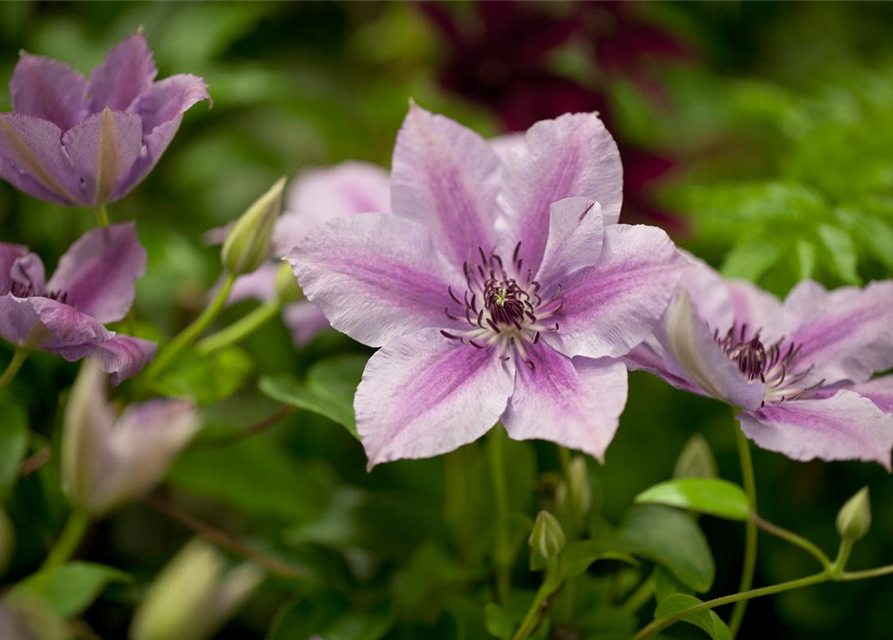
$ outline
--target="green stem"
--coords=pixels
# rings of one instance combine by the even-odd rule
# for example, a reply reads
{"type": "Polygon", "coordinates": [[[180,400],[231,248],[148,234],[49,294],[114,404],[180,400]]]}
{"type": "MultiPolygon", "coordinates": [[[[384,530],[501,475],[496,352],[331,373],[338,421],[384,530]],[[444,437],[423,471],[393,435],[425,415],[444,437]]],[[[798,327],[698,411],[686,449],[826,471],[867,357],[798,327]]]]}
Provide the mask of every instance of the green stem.
{"type": "Polygon", "coordinates": [[[830,573],[836,578],[842,575],[848,562],[855,540],[844,538],[840,544],[838,554],[830,568],[830,573]]]}
{"type": "Polygon", "coordinates": [[[565,483],[567,487],[567,504],[571,506],[569,516],[571,528],[570,534],[572,538],[576,537],[582,521],[582,514],[577,513],[572,507],[577,504],[574,485],[571,475],[571,456],[569,451],[565,446],[557,445],[560,464],[565,483]]]}
{"type": "Polygon", "coordinates": [[[508,504],[504,463],[502,426],[497,424],[489,433],[488,444],[493,482],[495,502],[496,533],[495,538],[494,560],[496,571],[496,584],[497,600],[501,603],[506,603],[510,586],[510,553],[507,527],[508,515],[508,504]]]}
{"type": "Polygon", "coordinates": [[[874,578],[893,574],[893,564],[881,567],[867,570],[857,571],[845,571],[840,574],[837,579],[841,581],[853,581],[874,578]]]}
{"type": "Polygon", "coordinates": [[[543,613],[548,606],[550,597],[561,587],[562,581],[558,556],[553,556],[547,560],[547,567],[545,577],[532,602],[523,621],[516,632],[512,637],[512,640],[526,640],[538,627],[543,613]]]}
{"type": "Polygon", "coordinates": [[[68,561],[77,549],[90,524],[90,517],[88,513],[79,509],[73,509],[60,535],[40,569],[38,573],[48,576],[52,575],[56,570],[68,561]]]}
{"type": "Polygon", "coordinates": [[[832,565],[830,558],[816,545],[810,541],[794,533],[765,520],[753,512],[750,517],[759,528],[768,533],[791,543],[808,552],[820,562],[824,568],[828,569],[832,565]]]}
{"type": "Polygon", "coordinates": [[[280,313],[281,305],[278,299],[262,304],[229,326],[198,341],[196,346],[198,351],[203,354],[208,354],[240,341],[280,313]]]}
{"type": "Polygon", "coordinates": [[[109,219],[106,207],[105,205],[100,205],[94,209],[96,216],[98,225],[104,228],[109,226],[109,219]]]}
{"type": "MultiPolygon", "coordinates": [[[[743,484],[748,501],[750,513],[757,514],[757,505],[755,481],[752,458],[748,441],[740,427],[737,423],[735,427],[736,439],[740,462],[743,484]]],[[[752,587],[757,555],[757,523],[750,517],[745,524],[745,547],[742,574],[739,588],[739,592],[748,592],[752,587]]],[[[736,602],[730,618],[729,627],[733,639],[742,625],[747,605],[747,598],[736,602]]]]}
{"type": "Polygon", "coordinates": [[[186,349],[193,343],[218,315],[225,305],[230,292],[237,277],[229,273],[214,298],[197,318],[174,338],[168,344],[158,355],[147,369],[145,375],[148,380],[153,379],[166,368],[186,349]]]}
{"type": "Polygon", "coordinates": [[[0,377],[0,393],[4,390],[15,377],[30,353],[30,350],[24,347],[17,347],[11,360],[0,377]]]}
{"type": "Polygon", "coordinates": [[[620,608],[625,613],[632,615],[634,614],[651,599],[655,591],[655,580],[651,575],[623,602],[620,608]]]}

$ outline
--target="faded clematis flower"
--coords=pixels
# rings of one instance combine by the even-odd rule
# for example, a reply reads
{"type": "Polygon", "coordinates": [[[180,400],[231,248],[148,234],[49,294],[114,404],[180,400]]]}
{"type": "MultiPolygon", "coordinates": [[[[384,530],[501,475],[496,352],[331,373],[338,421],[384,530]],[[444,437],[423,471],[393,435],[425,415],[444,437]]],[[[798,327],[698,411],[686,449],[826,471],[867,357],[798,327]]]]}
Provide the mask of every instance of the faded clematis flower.
{"type": "Polygon", "coordinates": [[[155,82],[156,71],[151,50],[139,31],[121,42],[108,53],[105,62],[94,68],[89,79],[59,61],[22,52],[10,84],[13,113],[0,113],[0,176],[25,193],[45,201],[72,206],[98,207],[122,198],[147,176],[172,140],[180,125],[183,113],[197,102],[210,99],[204,79],[188,74],[177,75],[155,82]]]}
{"type": "Polygon", "coordinates": [[[117,334],[105,328],[104,324],[122,320],[130,310],[135,294],[134,281],[145,272],[146,252],[139,242],[132,222],[91,230],[74,243],[62,257],[54,274],[47,282],[41,258],[21,245],[0,243],[0,336],[21,348],[42,350],[59,355],[71,362],[90,356],[96,357],[115,385],[140,371],[155,354],[156,344],[141,339],[117,334]]]}
{"type": "Polygon", "coordinates": [[[874,282],[863,289],[848,287],[828,291],[814,281],[802,281],[783,302],[745,281],[723,281],[714,270],[698,262],[685,275],[654,336],[631,352],[627,359],[629,367],[652,371],[677,388],[716,398],[742,410],[737,417],[745,434],[762,448],[782,453],[795,460],[874,460],[889,470],[893,437],[893,375],[871,380],[872,374],[893,367],[893,281],[874,282]]]}
{"type": "Polygon", "coordinates": [[[122,505],[139,498],[161,480],[172,460],[198,430],[199,424],[193,404],[184,400],[160,399],[131,405],[118,417],[106,399],[105,378],[97,362],[91,359],[84,363],[73,388],[65,413],[62,447],[62,468],[63,486],[73,504],[95,516],[101,516],[122,505]]]}
{"type": "Polygon", "coordinates": [[[685,263],[663,230],[617,224],[621,204],[622,170],[615,143],[595,114],[570,114],[533,125],[522,142],[505,151],[505,162],[482,137],[449,119],[412,105],[396,141],[391,179],[392,214],[370,213],[338,218],[312,230],[288,258],[306,296],[323,310],[333,327],[370,346],[382,347],[369,361],[355,399],[357,426],[371,466],[399,458],[421,458],[445,453],[480,437],[499,419],[514,439],[544,438],[601,458],[612,438],[626,400],[626,370],[619,358],[648,336],[664,310],[685,263]]]}

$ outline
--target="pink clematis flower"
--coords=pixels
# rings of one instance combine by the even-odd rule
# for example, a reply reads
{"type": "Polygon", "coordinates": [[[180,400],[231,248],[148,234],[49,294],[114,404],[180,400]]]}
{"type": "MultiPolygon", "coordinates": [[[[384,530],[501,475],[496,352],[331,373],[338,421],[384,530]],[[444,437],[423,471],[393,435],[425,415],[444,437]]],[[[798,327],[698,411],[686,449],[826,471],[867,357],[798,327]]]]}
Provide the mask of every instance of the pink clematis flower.
{"type": "Polygon", "coordinates": [[[622,168],[614,141],[595,114],[572,114],[534,124],[522,142],[505,151],[504,161],[482,137],[451,120],[412,105],[396,141],[391,179],[391,214],[367,213],[334,219],[312,230],[288,258],[306,296],[323,310],[333,327],[365,344],[382,348],[370,359],[355,398],[357,426],[371,466],[398,458],[422,458],[445,453],[480,437],[499,419],[514,439],[546,439],[602,457],[615,432],[627,393],[626,369],[619,359],[652,332],[686,263],[664,232],[655,228],[617,224],[621,204],[622,168]]]}
{"type": "Polygon", "coordinates": [[[828,291],[814,281],[802,281],[783,302],[745,281],[724,281],[707,265],[697,264],[686,273],[654,336],[631,352],[627,359],[630,367],[651,371],[678,388],[724,401],[742,410],[737,417],[745,434],[762,448],[782,453],[795,460],[874,460],[889,470],[893,443],[893,376],[871,380],[873,373],[893,367],[893,281],[874,282],[863,289],[848,287],[828,291]]]}
{"type": "Polygon", "coordinates": [[[62,205],[96,207],[118,200],[134,188],[148,175],[172,140],[180,125],[183,113],[197,102],[210,99],[203,79],[187,74],[177,75],[155,82],[157,72],[151,51],[141,33],[135,33],[109,51],[104,63],[94,68],[88,80],[62,62],[22,52],[11,79],[10,88],[13,113],[0,113],[0,176],[22,191],[37,198],[62,205]]]}
{"type": "Polygon", "coordinates": [[[74,362],[90,355],[96,357],[104,371],[111,373],[112,384],[116,384],[140,371],[154,355],[157,345],[140,339],[117,334],[105,328],[104,324],[122,320],[130,310],[135,294],[134,281],[146,271],[146,252],[138,240],[133,223],[124,223],[90,231],[77,240],[61,258],[56,273],[46,282],[43,263],[39,257],[21,245],[0,243],[0,336],[21,348],[46,350],[74,362]]]}

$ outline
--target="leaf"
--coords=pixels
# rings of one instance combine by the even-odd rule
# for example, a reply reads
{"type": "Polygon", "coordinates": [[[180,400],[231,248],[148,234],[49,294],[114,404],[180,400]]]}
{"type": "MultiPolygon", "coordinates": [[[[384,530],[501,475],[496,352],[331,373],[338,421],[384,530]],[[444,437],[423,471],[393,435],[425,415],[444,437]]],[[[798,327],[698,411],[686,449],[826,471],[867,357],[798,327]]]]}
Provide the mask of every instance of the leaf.
{"type": "Polygon", "coordinates": [[[129,582],[131,579],[129,575],[117,569],[99,564],[75,561],[59,567],[48,579],[46,574],[37,573],[17,585],[10,594],[9,598],[38,598],[56,615],[62,618],[76,617],[89,607],[109,584],[115,582],[129,582]]]}
{"type": "Polygon", "coordinates": [[[488,633],[501,640],[508,640],[513,636],[515,624],[512,619],[501,606],[495,603],[488,603],[485,607],[484,611],[485,619],[485,626],[488,633]]]}
{"type": "Polygon", "coordinates": [[[736,245],[732,249],[726,256],[720,269],[723,275],[728,278],[738,278],[756,281],[780,259],[782,254],[782,247],[775,241],[770,241],[763,237],[758,237],[736,245]]]}
{"type": "Polygon", "coordinates": [[[708,591],[715,577],[715,565],[705,537],[698,525],[684,512],[660,505],[637,505],[630,509],[617,532],[617,540],[628,553],[646,558],[669,569],[681,582],[698,592],[708,591]]]}
{"type": "Polygon", "coordinates": [[[655,593],[657,601],[659,602],[673,595],[678,594],[692,595],[693,591],[678,581],[668,570],[661,566],[656,566],[653,575],[655,587],[655,593]]]}
{"type": "Polygon", "coordinates": [[[27,416],[21,407],[5,402],[0,402],[0,413],[4,417],[0,426],[0,501],[5,499],[17,481],[20,465],[27,451],[29,431],[27,416]]]}
{"type": "Polygon", "coordinates": [[[153,389],[162,395],[188,397],[200,405],[214,404],[232,395],[242,386],[253,369],[253,361],[245,351],[238,347],[229,347],[206,355],[191,351],[180,358],[152,384],[153,389]]]}
{"type": "Polygon", "coordinates": [[[727,519],[741,521],[746,520],[750,510],[746,495],[741,487],[725,480],[710,478],[683,478],[657,484],[639,494],[635,499],[635,503],[655,503],[683,508],[727,519]]]}
{"type": "Polygon", "coordinates": [[[798,239],[796,243],[796,266],[798,278],[802,280],[812,278],[815,272],[816,260],[816,246],[811,242],[804,239],[798,239]]]}
{"type": "Polygon", "coordinates": [[[857,271],[857,252],[855,244],[849,234],[839,227],[826,224],[821,224],[818,229],[818,235],[826,250],[829,258],[829,264],[833,272],[844,282],[852,284],[861,284],[861,279],[857,271]]]}
{"type": "Polygon", "coordinates": [[[359,355],[346,354],[333,357],[316,363],[309,369],[306,380],[302,383],[291,376],[266,376],[260,379],[259,387],[262,392],[277,400],[321,415],[345,427],[358,440],[353,405],[353,397],[360,382],[367,358],[359,355]]]}
{"type": "MultiPolygon", "coordinates": [[[[701,628],[714,640],[732,640],[731,634],[725,623],[711,610],[702,610],[680,620],[701,628]]],[[[689,595],[677,594],[668,597],[659,603],[655,613],[655,619],[661,619],[672,617],[680,612],[703,603],[699,599],[689,595]]]]}
{"type": "Polygon", "coordinates": [[[612,545],[610,540],[584,540],[573,542],[567,546],[561,557],[561,566],[566,577],[575,577],[584,574],[592,564],[599,560],[617,560],[635,566],[640,563],[624,549],[618,549],[616,544],[612,545]]]}

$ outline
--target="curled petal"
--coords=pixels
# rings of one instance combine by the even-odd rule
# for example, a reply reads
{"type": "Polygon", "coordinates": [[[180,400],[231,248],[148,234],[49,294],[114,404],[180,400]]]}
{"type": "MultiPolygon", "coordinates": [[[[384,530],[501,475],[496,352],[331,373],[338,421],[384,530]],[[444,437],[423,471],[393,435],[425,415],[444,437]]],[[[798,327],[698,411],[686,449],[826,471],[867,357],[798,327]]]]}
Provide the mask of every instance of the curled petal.
{"type": "Polygon", "coordinates": [[[47,285],[48,291],[65,293],[65,302],[103,323],[121,321],[130,310],[135,294],[135,280],[144,274],[147,260],[146,251],[139,242],[133,221],[91,230],[76,241],[61,258],[55,273],[47,285]]]}
{"type": "Polygon", "coordinates": [[[381,346],[390,339],[426,327],[446,327],[451,323],[443,311],[449,302],[448,285],[462,279],[445,265],[437,253],[429,231],[419,224],[389,214],[358,214],[335,219],[313,230],[288,257],[306,297],[322,309],[334,328],[369,346],[381,346]]]}
{"type": "Polygon", "coordinates": [[[17,260],[29,254],[28,248],[22,245],[0,242],[0,295],[6,295],[9,291],[12,284],[11,275],[12,269],[17,260]]]}
{"type": "Polygon", "coordinates": [[[142,33],[135,33],[118,44],[107,53],[105,61],[93,69],[89,80],[90,106],[91,112],[99,112],[107,107],[117,111],[126,111],[138,96],[150,88],[157,73],[152,53],[142,33]]]}
{"type": "MultiPolygon", "coordinates": [[[[13,344],[52,351],[63,348],[79,345],[93,345],[111,338],[113,334],[94,318],[82,313],[67,305],[44,297],[18,298],[11,295],[0,297],[0,335],[13,344]]],[[[76,359],[83,357],[88,353],[84,353],[76,359]]]]}
{"type": "Polygon", "coordinates": [[[25,115],[5,113],[0,115],[0,175],[17,188],[39,199],[66,205],[84,204],[70,160],[62,148],[62,132],[57,125],[49,121],[25,115]]]}
{"type": "Polygon", "coordinates": [[[143,137],[143,147],[129,174],[119,185],[112,199],[119,199],[133,189],[150,173],[173,139],[177,132],[182,121],[182,115],[158,126],[149,133],[143,137]]]}
{"type": "Polygon", "coordinates": [[[204,79],[190,74],[181,74],[171,76],[153,84],[148,90],[142,93],[131,107],[129,111],[139,116],[143,123],[143,134],[147,135],[159,126],[177,119],[190,108],[199,102],[210,99],[207,84],[204,79]]]}
{"type": "Polygon", "coordinates": [[[534,367],[518,365],[516,369],[514,391],[502,420],[510,437],[518,440],[543,439],[574,449],[583,451],[603,462],[605,452],[614,437],[627,397],[627,370],[621,361],[608,359],[568,358],[542,343],[526,351],[534,367]]]}
{"type": "Polygon", "coordinates": [[[294,344],[299,347],[305,346],[320,333],[329,327],[329,323],[321,310],[310,302],[302,301],[284,307],[282,312],[284,322],[290,331],[294,344]]]}
{"type": "Polygon", "coordinates": [[[398,459],[430,457],[448,452],[479,438],[495,424],[504,410],[513,385],[511,362],[501,363],[496,349],[477,349],[445,338],[436,330],[423,330],[390,342],[369,359],[354,401],[358,431],[371,466],[398,459]]]}
{"type": "Polygon", "coordinates": [[[552,284],[561,281],[562,277],[580,269],[596,264],[601,254],[604,235],[603,221],[599,204],[587,198],[568,198],[553,204],[550,208],[550,223],[549,236],[542,263],[536,278],[546,289],[552,284]]]}
{"type": "Polygon", "coordinates": [[[629,370],[636,371],[646,371],[661,378],[669,384],[678,389],[701,395],[709,395],[691,381],[676,359],[666,351],[653,335],[631,350],[623,359],[629,370]]]}
{"type": "Polygon", "coordinates": [[[496,245],[494,226],[500,164],[499,158],[486,142],[474,132],[443,116],[433,114],[413,104],[398,135],[394,151],[391,181],[392,207],[395,214],[426,224],[440,241],[442,253],[460,262],[480,246],[490,252],[496,245]]]}
{"type": "Polygon", "coordinates": [[[563,199],[576,196],[590,198],[600,203],[605,225],[617,223],[622,199],[622,168],[616,144],[600,119],[593,113],[564,114],[557,119],[538,122],[528,130],[524,145],[515,148],[507,155],[500,201],[500,206],[507,220],[513,241],[522,240],[525,263],[536,272],[543,255],[548,237],[550,220],[549,209],[552,204],[563,199]]]}
{"type": "Polygon", "coordinates": [[[54,123],[62,132],[66,131],[86,115],[87,82],[82,75],[64,63],[48,58],[22,52],[15,69],[10,84],[10,93],[13,110],[18,114],[39,118],[54,123]]]}
{"type": "MultiPolygon", "coordinates": [[[[95,345],[89,353],[98,360],[103,371],[110,374],[109,378],[112,385],[117,386],[121,382],[139,373],[157,353],[157,343],[133,337],[119,334],[110,339],[95,345]]],[[[65,351],[59,353],[65,358],[65,351]]]]}
{"type": "Polygon", "coordinates": [[[868,398],[880,409],[888,414],[893,414],[893,375],[886,375],[864,383],[852,385],[847,388],[863,396],[868,398]]]}
{"type": "Polygon", "coordinates": [[[890,452],[893,445],[893,417],[884,413],[870,400],[851,391],[841,390],[830,398],[790,401],[769,405],[758,411],[741,413],[738,417],[745,434],[762,448],[782,453],[791,459],[805,461],[817,458],[824,460],[851,460],[876,461],[890,471],[890,452]]]}

